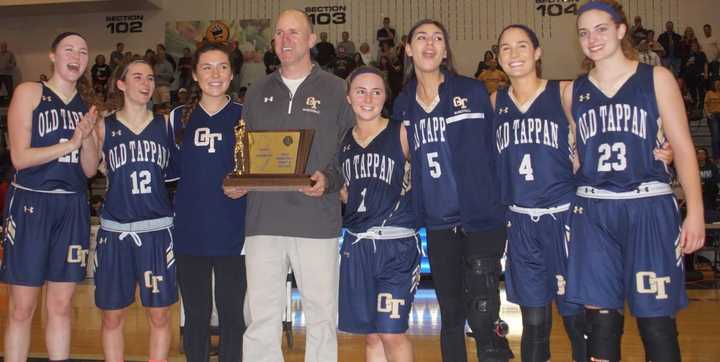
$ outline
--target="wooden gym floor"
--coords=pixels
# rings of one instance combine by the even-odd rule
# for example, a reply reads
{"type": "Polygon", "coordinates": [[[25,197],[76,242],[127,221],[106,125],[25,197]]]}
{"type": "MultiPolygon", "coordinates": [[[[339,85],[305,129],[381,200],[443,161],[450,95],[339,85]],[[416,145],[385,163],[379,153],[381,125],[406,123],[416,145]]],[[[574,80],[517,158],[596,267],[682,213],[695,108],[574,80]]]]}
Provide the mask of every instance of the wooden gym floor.
{"type": "MultiPolygon", "coordinates": [[[[720,292],[717,282],[711,281],[687,291],[691,300],[689,308],[679,314],[678,322],[683,360],[687,362],[720,361],[720,292]]],[[[408,332],[414,344],[416,362],[440,362],[439,340],[440,318],[435,294],[432,289],[420,289],[417,294],[408,332]]],[[[73,304],[74,317],[72,343],[72,358],[102,359],[100,339],[100,313],[93,303],[93,287],[91,281],[79,285],[73,304]]],[[[131,360],[147,360],[148,333],[143,310],[135,304],[131,309],[126,324],[126,359],[131,360]]],[[[294,347],[288,350],[286,339],[284,345],[286,362],[303,362],[304,341],[302,303],[295,295],[292,302],[294,347]]],[[[360,336],[339,333],[339,362],[358,362],[364,360],[364,338],[360,336]]],[[[626,318],[625,332],[623,342],[623,361],[644,361],[642,346],[633,318],[626,318]]],[[[551,339],[552,361],[570,361],[569,346],[559,317],[555,312],[551,339]]],[[[503,301],[502,317],[510,324],[510,342],[519,362],[521,323],[519,307],[503,301]]],[[[38,310],[34,318],[32,336],[32,357],[45,357],[43,325],[44,313],[38,310]]],[[[171,360],[185,360],[179,350],[179,309],[176,305],[172,310],[175,315],[173,329],[174,333],[171,351],[171,360]]],[[[0,334],[4,335],[7,316],[7,288],[0,283],[0,334]]],[[[474,343],[468,337],[467,342],[469,361],[478,361],[474,355],[474,343]]]]}

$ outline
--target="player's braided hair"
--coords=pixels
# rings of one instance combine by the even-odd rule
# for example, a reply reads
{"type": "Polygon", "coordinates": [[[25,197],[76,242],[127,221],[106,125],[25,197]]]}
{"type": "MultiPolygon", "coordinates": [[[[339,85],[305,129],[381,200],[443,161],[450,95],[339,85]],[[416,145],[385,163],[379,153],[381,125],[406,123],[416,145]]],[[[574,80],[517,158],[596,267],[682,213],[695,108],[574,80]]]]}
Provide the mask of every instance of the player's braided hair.
{"type": "MultiPolygon", "coordinates": [[[[181,143],[185,129],[190,121],[190,117],[197,107],[202,96],[202,92],[197,82],[194,81],[190,87],[188,101],[183,108],[181,119],[182,127],[177,127],[175,134],[176,143],[181,143]]],[[[200,56],[207,52],[216,50],[225,53],[229,61],[231,53],[227,44],[223,43],[202,42],[198,46],[192,57],[192,66],[193,72],[196,72],[200,56]]],[[[229,62],[233,73],[232,62],[229,62]]]]}

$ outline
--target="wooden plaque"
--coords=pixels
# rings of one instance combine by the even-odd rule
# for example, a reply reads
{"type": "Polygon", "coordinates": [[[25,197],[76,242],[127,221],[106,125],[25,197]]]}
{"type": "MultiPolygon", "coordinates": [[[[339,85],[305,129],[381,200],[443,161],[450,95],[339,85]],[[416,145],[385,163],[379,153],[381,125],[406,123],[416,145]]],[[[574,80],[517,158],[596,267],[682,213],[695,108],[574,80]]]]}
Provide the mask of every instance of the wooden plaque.
{"type": "Polygon", "coordinates": [[[314,130],[277,130],[247,131],[243,119],[235,129],[236,140],[235,153],[235,170],[224,179],[224,186],[238,186],[253,191],[294,191],[300,188],[313,185],[309,176],[305,173],[314,134],[314,130]]]}

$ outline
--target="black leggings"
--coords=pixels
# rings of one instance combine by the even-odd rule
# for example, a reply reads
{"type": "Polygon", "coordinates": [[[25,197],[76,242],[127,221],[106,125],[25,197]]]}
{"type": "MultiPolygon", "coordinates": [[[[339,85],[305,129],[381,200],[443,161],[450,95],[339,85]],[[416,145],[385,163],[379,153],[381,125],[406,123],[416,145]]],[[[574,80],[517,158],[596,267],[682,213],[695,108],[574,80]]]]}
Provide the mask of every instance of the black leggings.
{"type": "MultiPolygon", "coordinates": [[[[468,300],[468,294],[463,284],[466,273],[464,260],[471,256],[499,260],[504,253],[506,241],[506,227],[485,232],[466,233],[461,230],[428,230],[427,234],[429,258],[434,287],[436,291],[441,314],[441,349],[443,362],[467,362],[465,342],[465,323],[469,316],[466,307],[468,300]]],[[[482,326],[471,325],[478,344],[485,344],[493,330],[482,326]]]]}
{"type": "Polygon", "coordinates": [[[217,304],[220,336],[219,357],[219,362],[242,362],[242,338],[246,328],[243,312],[244,299],[247,287],[244,256],[220,256],[212,257],[181,255],[176,255],[177,267],[177,276],[184,308],[185,324],[183,328],[183,347],[188,362],[207,362],[209,358],[210,334],[210,321],[212,310],[212,271],[215,276],[215,300],[217,304]]]}

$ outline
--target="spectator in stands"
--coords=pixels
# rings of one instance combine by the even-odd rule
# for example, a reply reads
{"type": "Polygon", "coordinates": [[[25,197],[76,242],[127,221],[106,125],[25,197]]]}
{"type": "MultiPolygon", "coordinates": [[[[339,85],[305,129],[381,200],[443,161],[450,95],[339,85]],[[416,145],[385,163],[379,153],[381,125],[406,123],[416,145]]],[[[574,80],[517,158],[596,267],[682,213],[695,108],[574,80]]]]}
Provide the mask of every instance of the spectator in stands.
{"type": "Polygon", "coordinates": [[[355,64],[353,60],[347,53],[343,45],[339,45],[337,48],[337,58],[334,63],[333,68],[335,75],[345,80],[349,74],[355,69],[355,64]]]}
{"type": "Polygon", "coordinates": [[[491,50],[487,50],[484,54],[484,59],[478,63],[477,69],[474,75],[475,78],[477,79],[482,72],[483,71],[487,69],[488,69],[488,64],[487,64],[489,60],[495,59],[495,55],[494,54],[491,50]]]}
{"type": "Polygon", "coordinates": [[[643,27],[642,22],[642,18],[639,16],[635,16],[634,21],[634,25],[630,29],[630,38],[635,46],[639,45],[640,41],[646,38],[647,34],[647,30],[643,27]]]}
{"type": "Polygon", "coordinates": [[[177,92],[177,100],[175,104],[176,108],[178,106],[184,105],[189,103],[189,95],[188,88],[179,88],[177,92]]]}
{"type": "Polygon", "coordinates": [[[112,51],[110,55],[110,62],[109,64],[110,68],[114,71],[116,69],[119,64],[123,62],[124,54],[124,43],[120,42],[119,41],[116,45],[116,50],[112,51]]]}
{"type": "Polygon", "coordinates": [[[95,57],[95,63],[91,69],[91,77],[93,86],[96,91],[101,90],[103,94],[106,93],[108,79],[110,78],[112,71],[111,67],[107,63],[104,55],[100,54],[95,57]]]}
{"type": "Polygon", "coordinates": [[[168,53],[167,54],[166,47],[162,44],[157,44],[156,47],[156,53],[158,54],[163,53],[166,60],[172,67],[174,73],[177,67],[177,64],[173,56],[168,53]]]}
{"type": "Polygon", "coordinates": [[[174,73],[172,65],[167,60],[165,52],[164,54],[164,49],[160,49],[160,52],[155,56],[156,61],[153,67],[155,76],[155,91],[153,95],[153,102],[156,106],[165,107],[169,106],[171,100],[170,91],[170,86],[174,79],[173,75],[174,73]]]}
{"type": "Polygon", "coordinates": [[[377,30],[376,35],[376,39],[378,42],[378,47],[381,47],[383,43],[387,44],[392,48],[395,46],[396,30],[390,27],[390,18],[386,16],[383,20],[383,27],[377,30]]]}
{"type": "Polygon", "coordinates": [[[720,175],[717,167],[710,157],[706,148],[702,147],[698,148],[696,153],[699,164],[704,209],[707,211],[717,211],[718,182],[720,182],[720,175]]]}
{"type": "Polygon", "coordinates": [[[7,42],[0,42],[0,90],[5,87],[7,94],[7,101],[9,102],[12,97],[14,89],[13,77],[14,77],[16,70],[16,60],[14,54],[10,51],[8,51],[7,42]]]}
{"type": "Polygon", "coordinates": [[[649,49],[656,53],[661,59],[665,56],[665,51],[662,45],[656,41],[655,36],[655,32],[652,30],[648,29],[646,33],[646,38],[648,42],[649,49]]]}
{"type": "Polygon", "coordinates": [[[368,43],[365,42],[360,45],[359,52],[355,56],[355,62],[356,66],[368,65],[369,66],[374,64],[373,57],[368,43]]]}
{"type": "Polygon", "coordinates": [[[151,49],[147,49],[143,58],[147,63],[153,66],[155,65],[156,61],[156,53],[151,49]]]}
{"type": "Polygon", "coordinates": [[[711,137],[712,158],[716,160],[720,160],[720,80],[715,80],[713,83],[713,87],[706,92],[704,100],[704,110],[711,137]]]}
{"type": "Polygon", "coordinates": [[[317,43],[314,48],[316,57],[315,58],[318,64],[325,70],[329,69],[336,56],[335,49],[332,43],[328,42],[328,36],[327,32],[320,32],[320,42],[317,43]]]}
{"type": "Polygon", "coordinates": [[[348,57],[352,58],[355,54],[356,52],[356,48],[354,42],[350,40],[350,37],[349,32],[343,30],[342,35],[342,41],[338,42],[337,45],[338,53],[340,47],[343,46],[348,57]]]}
{"type": "MultiPolygon", "coordinates": [[[[712,33],[712,26],[706,23],[703,27],[703,35],[700,40],[701,49],[706,55],[708,62],[708,78],[711,82],[718,79],[718,73],[720,66],[720,46],[717,40],[712,33]]],[[[711,88],[709,83],[707,88],[711,88]]]]}
{"type": "Polygon", "coordinates": [[[639,59],[640,62],[654,66],[661,65],[660,57],[653,51],[649,47],[649,43],[647,39],[641,39],[637,47],[639,59]]]}
{"type": "Polygon", "coordinates": [[[243,52],[239,49],[237,41],[231,41],[231,48],[232,50],[230,55],[235,79],[239,80],[243,65],[244,65],[244,57],[243,52]]]}
{"type": "Polygon", "coordinates": [[[189,89],[193,81],[192,76],[192,56],[190,48],[185,47],[183,50],[183,55],[178,61],[179,78],[179,82],[178,87],[181,88],[189,89]]]}
{"type": "Polygon", "coordinates": [[[502,71],[497,68],[497,62],[495,59],[491,59],[487,62],[488,68],[481,72],[477,79],[481,80],[484,83],[490,95],[494,92],[499,88],[504,87],[508,84],[508,78],[506,74],[502,71]]]}
{"type": "Polygon", "coordinates": [[[399,42],[395,48],[395,58],[401,60],[401,62],[403,58],[405,53],[405,47],[407,43],[407,35],[403,35],[400,42],[399,42]]]}
{"type": "Polygon", "coordinates": [[[664,56],[662,59],[663,64],[671,70],[677,77],[680,72],[681,60],[679,50],[681,40],[681,36],[674,32],[674,25],[672,21],[668,21],[666,24],[666,30],[664,33],[660,34],[657,41],[663,48],[665,52],[664,56]]]}
{"type": "Polygon", "coordinates": [[[694,29],[691,27],[686,27],[680,43],[679,50],[679,55],[681,59],[681,74],[685,69],[687,65],[687,61],[691,51],[691,47],[693,43],[698,43],[698,40],[695,36],[694,29]]]}
{"type": "Polygon", "coordinates": [[[387,43],[382,43],[379,50],[378,55],[378,63],[382,57],[387,57],[390,62],[394,61],[396,53],[395,52],[393,47],[392,47],[387,43]]]}
{"type": "Polygon", "coordinates": [[[685,81],[689,92],[693,99],[693,103],[697,106],[698,109],[702,109],[705,90],[705,83],[708,78],[708,65],[706,56],[700,49],[697,39],[690,41],[690,51],[686,57],[684,73],[682,73],[682,77],[685,81]]]}
{"type": "Polygon", "coordinates": [[[275,71],[279,68],[280,64],[280,60],[275,52],[275,39],[271,40],[271,45],[269,49],[265,53],[263,57],[263,61],[265,66],[265,74],[269,74],[275,71]]]}

